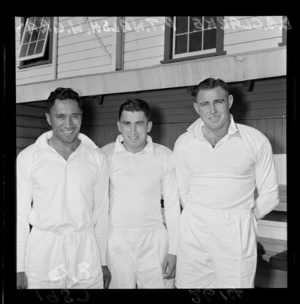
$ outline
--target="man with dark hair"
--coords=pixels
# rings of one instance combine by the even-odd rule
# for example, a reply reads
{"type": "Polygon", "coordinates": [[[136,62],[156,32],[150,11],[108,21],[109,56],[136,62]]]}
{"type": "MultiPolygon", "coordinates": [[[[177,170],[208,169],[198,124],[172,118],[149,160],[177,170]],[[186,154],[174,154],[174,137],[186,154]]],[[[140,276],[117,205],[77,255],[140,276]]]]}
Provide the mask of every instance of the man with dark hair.
{"type": "Polygon", "coordinates": [[[150,106],[146,102],[140,99],[128,100],[121,105],[117,125],[121,134],[117,137],[116,142],[111,143],[102,148],[108,154],[110,173],[110,231],[108,243],[108,263],[112,276],[110,288],[157,288],[174,288],[174,281],[176,261],[177,241],[177,230],[179,225],[180,205],[171,150],[164,146],[153,142],[148,134],[152,127],[150,106]],[[163,223],[163,218],[161,210],[161,200],[163,196],[167,231],[163,223]]]}
{"type": "Polygon", "coordinates": [[[195,100],[194,107],[200,118],[191,125],[176,141],[174,151],[177,180],[183,209],[180,226],[176,276],[176,287],[181,288],[250,288],[254,287],[257,258],[256,236],[257,228],[256,221],[263,217],[278,204],[278,187],[272,150],[269,140],[259,131],[251,127],[233,122],[233,118],[229,111],[233,103],[233,96],[229,93],[227,85],[223,80],[208,78],[199,84],[194,91],[195,100]],[[259,195],[255,201],[254,197],[255,186],[259,195]]]}
{"type": "Polygon", "coordinates": [[[17,158],[17,289],[88,288],[100,289],[109,287],[110,275],[106,262],[106,255],[108,232],[108,192],[109,174],[107,156],[84,134],[79,133],[82,119],[82,103],[77,93],[68,88],[58,88],[48,97],[48,112],[45,119],[53,129],[41,135],[36,142],[20,152],[17,158]]]}

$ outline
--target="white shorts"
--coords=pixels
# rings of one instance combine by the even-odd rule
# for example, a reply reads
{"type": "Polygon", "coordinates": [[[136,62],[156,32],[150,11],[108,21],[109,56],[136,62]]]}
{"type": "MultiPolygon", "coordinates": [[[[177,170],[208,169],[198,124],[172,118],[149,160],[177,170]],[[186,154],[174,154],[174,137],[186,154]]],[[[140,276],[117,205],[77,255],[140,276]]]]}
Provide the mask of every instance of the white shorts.
{"type": "Polygon", "coordinates": [[[177,288],[253,288],[256,269],[257,259],[256,231],[257,227],[256,220],[251,210],[223,210],[209,209],[196,205],[189,204],[185,207],[182,213],[180,227],[175,284],[177,288]]]}
{"type": "Polygon", "coordinates": [[[25,264],[25,271],[28,281],[28,288],[31,289],[86,289],[103,289],[103,278],[100,254],[93,229],[73,232],[65,234],[60,234],[49,231],[45,231],[39,230],[33,227],[29,235],[26,251],[25,264]]]}
{"type": "Polygon", "coordinates": [[[111,227],[108,245],[108,263],[112,278],[109,288],[113,289],[118,288],[175,288],[174,279],[163,279],[162,264],[168,250],[168,236],[165,228],[162,224],[157,227],[135,230],[122,229],[111,227]]]}

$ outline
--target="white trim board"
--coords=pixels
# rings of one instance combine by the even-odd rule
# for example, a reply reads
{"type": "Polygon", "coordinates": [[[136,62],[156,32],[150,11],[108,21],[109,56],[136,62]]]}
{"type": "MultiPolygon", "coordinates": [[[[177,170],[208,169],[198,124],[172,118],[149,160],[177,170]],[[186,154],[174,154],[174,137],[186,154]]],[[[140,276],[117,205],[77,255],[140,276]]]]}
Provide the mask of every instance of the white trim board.
{"type": "Polygon", "coordinates": [[[65,78],[20,85],[16,87],[17,103],[38,101],[47,99],[49,93],[59,87],[70,87],[81,92],[83,96],[121,93],[135,91],[153,90],[171,88],[190,86],[195,85],[207,77],[215,77],[224,79],[227,82],[235,82],[256,79],[284,76],[286,75],[286,47],[279,47],[262,51],[212,57],[172,63],[166,64],[159,64],[154,66],[130,70],[116,71],[99,74],[69,77],[65,78]]]}

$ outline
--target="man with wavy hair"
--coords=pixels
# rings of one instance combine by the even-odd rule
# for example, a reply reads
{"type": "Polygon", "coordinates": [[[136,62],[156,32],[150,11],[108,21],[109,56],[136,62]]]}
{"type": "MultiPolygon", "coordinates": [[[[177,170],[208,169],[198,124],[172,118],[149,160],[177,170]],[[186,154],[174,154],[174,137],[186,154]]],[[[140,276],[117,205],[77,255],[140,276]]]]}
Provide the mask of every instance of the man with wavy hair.
{"type": "Polygon", "coordinates": [[[88,137],[83,134],[79,133],[82,120],[82,102],[77,93],[69,88],[58,88],[48,97],[48,111],[45,116],[52,130],[41,135],[36,142],[20,152],[17,158],[17,288],[21,289],[86,288],[109,288],[110,274],[106,264],[106,252],[108,232],[108,189],[109,175],[107,157],[88,137]]]}
{"type": "Polygon", "coordinates": [[[176,287],[181,288],[250,288],[254,286],[257,258],[256,236],[257,226],[257,220],[263,217],[278,204],[278,187],[272,150],[269,140],[259,131],[249,126],[235,123],[229,111],[233,103],[233,97],[229,92],[227,85],[222,79],[207,78],[194,89],[195,100],[194,109],[200,117],[177,139],[174,149],[175,162],[178,185],[183,209],[180,226],[176,276],[176,287]],[[254,200],[254,191],[257,187],[258,197],[254,200]]]}

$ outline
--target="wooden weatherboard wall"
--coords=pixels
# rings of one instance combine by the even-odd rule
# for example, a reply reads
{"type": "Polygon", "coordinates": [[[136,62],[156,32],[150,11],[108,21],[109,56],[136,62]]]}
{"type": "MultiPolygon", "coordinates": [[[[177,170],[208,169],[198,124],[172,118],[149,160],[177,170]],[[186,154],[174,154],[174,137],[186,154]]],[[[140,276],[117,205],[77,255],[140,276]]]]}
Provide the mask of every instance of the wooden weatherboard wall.
{"type": "MultiPolygon", "coordinates": [[[[189,89],[186,87],[172,89],[134,92],[121,94],[113,94],[102,96],[85,97],[85,105],[83,127],[86,133],[92,137],[100,147],[115,139],[117,132],[116,124],[118,117],[118,110],[120,105],[127,98],[138,98],[145,99],[150,105],[152,109],[154,126],[151,134],[156,141],[167,146],[172,149],[175,141],[198,116],[193,108],[193,98],[189,93],[189,89]]],[[[285,133],[286,117],[285,78],[275,78],[273,79],[256,80],[251,83],[247,82],[231,83],[229,86],[234,96],[234,103],[231,111],[237,121],[243,123],[254,126],[262,132],[270,139],[273,149],[274,154],[286,154],[286,131],[285,133]]]]}
{"type": "Polygon", "coordinates": [[[22,150],[28,146],[36,141],[37,137],[41,135],[45,131],[49,130],[49,127],[45,117],[46,107],[46,103],[44,100],[43,102],[39,102],[20,104],[16,104],[16,144],[17,154],[22,150]]]}

